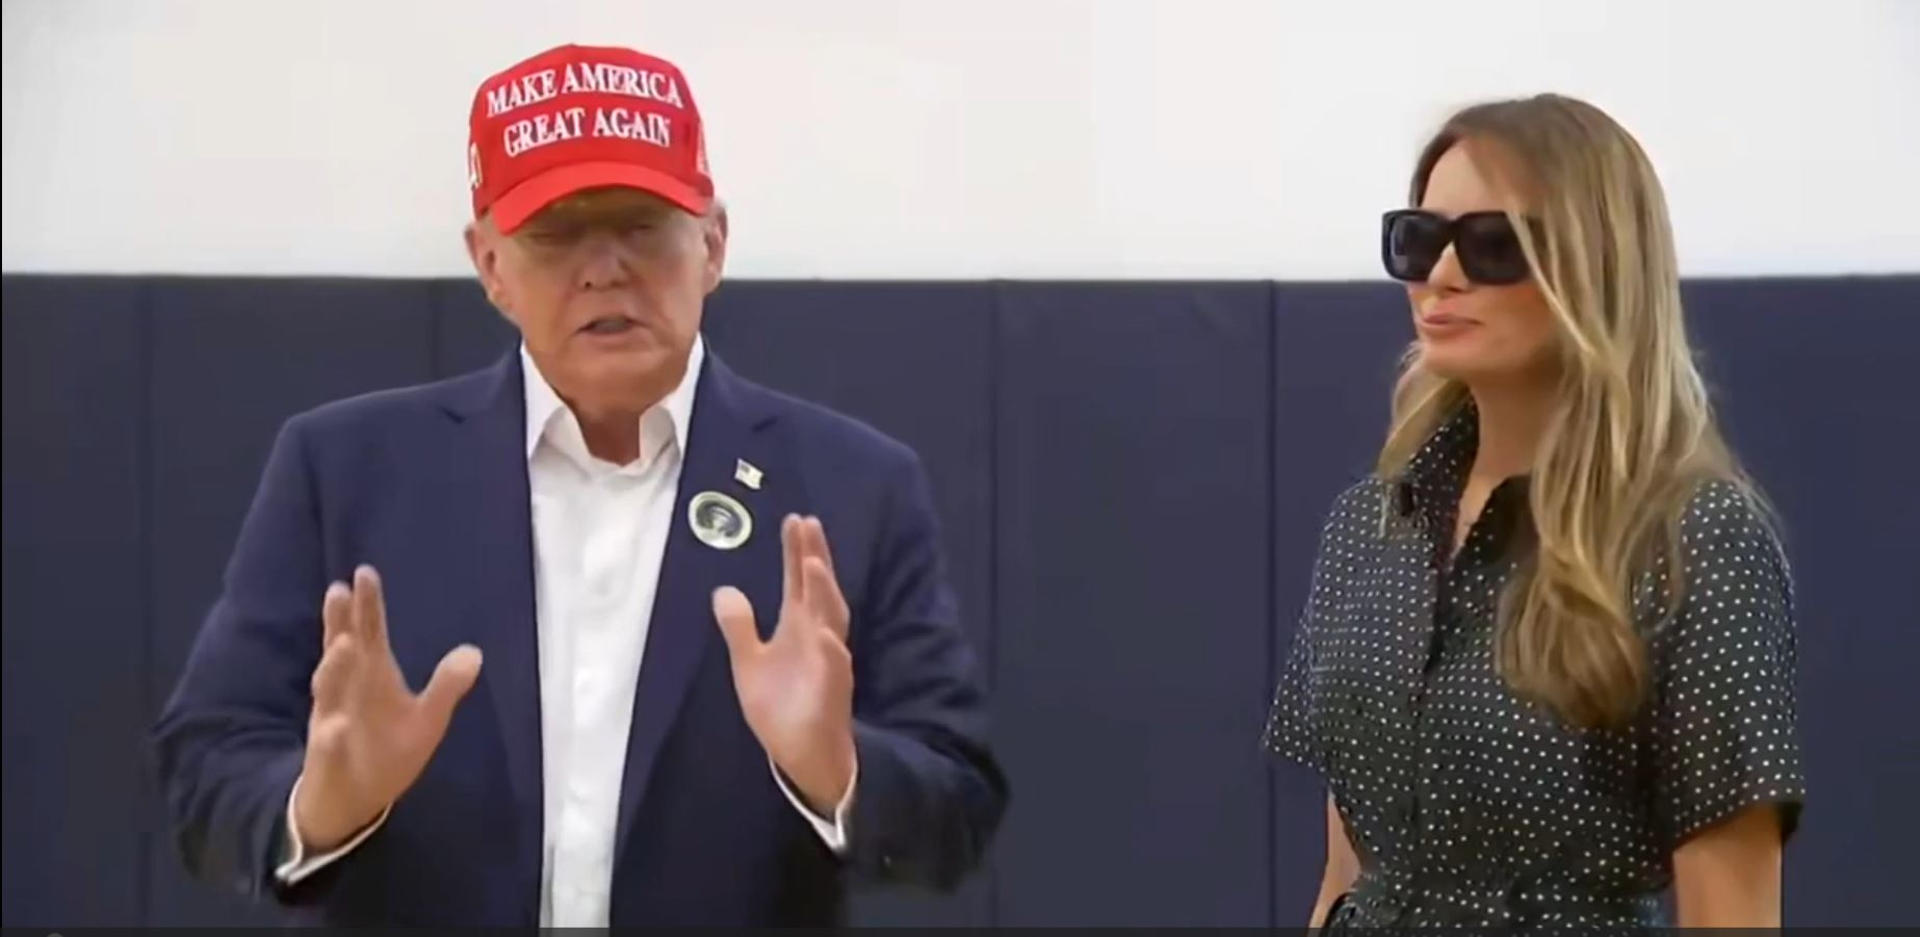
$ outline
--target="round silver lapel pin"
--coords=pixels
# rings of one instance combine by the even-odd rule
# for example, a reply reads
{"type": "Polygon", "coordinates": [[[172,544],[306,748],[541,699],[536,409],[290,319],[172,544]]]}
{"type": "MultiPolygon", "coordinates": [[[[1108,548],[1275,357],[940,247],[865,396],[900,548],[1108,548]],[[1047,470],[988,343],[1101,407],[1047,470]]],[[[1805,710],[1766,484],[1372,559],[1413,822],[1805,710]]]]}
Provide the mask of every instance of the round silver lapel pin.
{"type": "Polygon", "coordinates": [[[704,491],[693,497],[688,506],[688,520],[691,530],[700,541],[715,549],[728,550],[736,548],[745,542],[752,532],[752,518],[746,507],[734,498],[716,491],[704,491]]]}

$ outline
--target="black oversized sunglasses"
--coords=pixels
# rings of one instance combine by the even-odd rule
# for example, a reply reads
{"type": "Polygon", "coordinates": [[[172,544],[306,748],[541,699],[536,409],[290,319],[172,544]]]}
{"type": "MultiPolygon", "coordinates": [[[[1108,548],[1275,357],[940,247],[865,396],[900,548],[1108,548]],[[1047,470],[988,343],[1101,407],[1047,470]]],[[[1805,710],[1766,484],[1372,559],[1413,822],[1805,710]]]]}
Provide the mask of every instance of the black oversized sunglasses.
{"type": "Polygon", "coordinates": [[[1506,213],[1495,211],[1471,212],[1451,219],[1427,210],[1404,209],[1387,212],[1383,217],[1382,258],[1388,275],[1400,281],[1425,282],[1449,244],[1454,244],[1457,260],[1468,279],[1482,285],[1505,285],[1519,282],[1529,277],[1529,267],[1520,241],[1506,213]]]}

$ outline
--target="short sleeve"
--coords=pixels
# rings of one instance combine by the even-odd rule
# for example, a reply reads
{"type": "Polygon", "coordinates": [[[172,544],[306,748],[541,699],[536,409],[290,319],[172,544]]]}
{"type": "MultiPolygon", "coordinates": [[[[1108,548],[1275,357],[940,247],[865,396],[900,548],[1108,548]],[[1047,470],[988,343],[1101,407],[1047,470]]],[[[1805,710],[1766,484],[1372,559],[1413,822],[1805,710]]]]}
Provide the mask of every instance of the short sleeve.
{"type": "Polygon", "coordinates": [[[1741,491],[1728,483],[1714,481],[1695,494],[1680,525],[1684,595],[1676,615],[1657,632],[1652,643],[1657,695],[1654,731],[1657,737],[1657,812],[1672,846],[1750,806],[1770,803],[1780,806],[1783,838],[1795,831],[1805,794],[1795,686],[1797,656],[1792,583],[1783,550],[1741,491]]]}
{"type": "Polygon", "coordinates": [[[1321,609],[1338,590],[1355,558],[1351,548],[1356,526],[1363,524],[1374,490],[1364,484],[1348,490],[1336,500],[1322,528],[1310,580],[1309,593],[1274,692],[1264,735],[1264,747],[1271,753],[1299,763],[1326,776],[1329,766],[1323,701],[1317,701],[1314,677],[1317,663],[1317,642],[1322,639],[1316,624],[1321,609]]]}
{"type": "Polygon", "coordinates": [[[1312,637],[1304,621],[1295,636],[1275,691],[1266,727],[1264,744],[1268,751],[1325,773],[1324,749],[1318,742],[1309,718],[1309,676],[1312,671],[1312,637]]]}

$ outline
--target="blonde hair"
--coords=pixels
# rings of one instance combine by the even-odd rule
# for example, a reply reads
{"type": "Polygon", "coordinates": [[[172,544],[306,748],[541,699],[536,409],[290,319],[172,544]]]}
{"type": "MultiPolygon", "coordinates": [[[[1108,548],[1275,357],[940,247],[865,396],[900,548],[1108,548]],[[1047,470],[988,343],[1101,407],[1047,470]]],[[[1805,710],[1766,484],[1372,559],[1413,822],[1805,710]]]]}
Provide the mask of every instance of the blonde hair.
{"type": "MultiPolygon", "coordinates": [[[[1500,188],[1533,274],[1556,322],[1560,380],[1555,408],[1535,456],[1527,489],[1534,536],[1531,555],[1521,561],[1502,598],[1494,651],[1497,669],[1517,695],[1546,706],[1574,726],[1621,726],[1637,712],[1650,682],[1647,646],[1636,625],[1632,594],[1636,582],[1664,557],[1668,566],[1667,613],[1674,611],[1680,594],[1679,520],[1695,488],[1706,478],[1724,478],[1753,493],[1719,433],[1684,327],[1675,250],[1662,189],[1649,160],[1630,134],[1598,108],[1562,95],[1543,95],[1471,106],[1450,118],[1424,149],[1412,177],[1411,204],[1418,205],[1436,161],[1457,144],[1500,188]]],[[[1437,428],[1469,399],[1466,386],[1423,369],[1415,346],[1395,388],[1391,429],[1378,459],[1385,477],[1397,477],[1437,428]]]]}

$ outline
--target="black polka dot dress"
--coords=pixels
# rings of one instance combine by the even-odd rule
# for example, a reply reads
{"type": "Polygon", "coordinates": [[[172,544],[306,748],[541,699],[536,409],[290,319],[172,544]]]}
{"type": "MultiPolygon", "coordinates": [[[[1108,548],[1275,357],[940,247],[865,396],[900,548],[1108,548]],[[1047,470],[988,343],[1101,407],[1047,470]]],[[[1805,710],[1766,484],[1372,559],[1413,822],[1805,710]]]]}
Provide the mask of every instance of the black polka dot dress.
{"type": "Polygon", "coordinates": [[[1677,615],[1664,616],[1665,563],[1646,575],[1633,597],[1653,666],[1650,699],[1633,725],[1611,730],[1575,730],[1511,693],[1493,667],[1493,631],[1499,590],[1530,545],[1524,478],[1496,488],[1454,561],[1443,563],[1476,442],[1476,421],[1469,405],[1440,427],[1400,480],[1370,479],[1340,496],[1326,525],[1306,612],[1280,679],[1266,733],[1268,749],[1318,770],[1336,801],[1363,867],[1343,913],[1347,925],[1619,926],[1664,923],[1661,895],[1671,883],[1671,853],[1686,838],[1750,804],[1778,803],[1790,835],[1804,794],[1794,692],[1795,644],[1789,571],[1776,542],[1732,483],[1709,482],[1691,499],[1682,524],[1684,598],[1677,615]]]}

